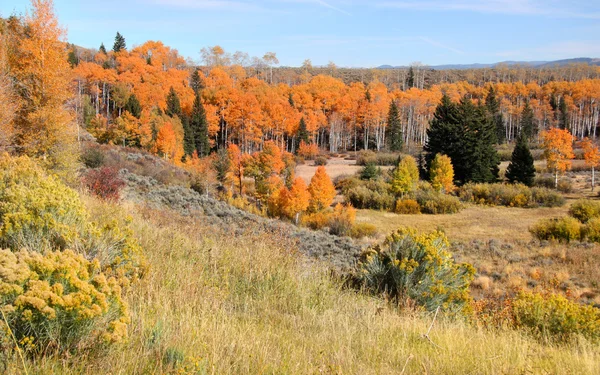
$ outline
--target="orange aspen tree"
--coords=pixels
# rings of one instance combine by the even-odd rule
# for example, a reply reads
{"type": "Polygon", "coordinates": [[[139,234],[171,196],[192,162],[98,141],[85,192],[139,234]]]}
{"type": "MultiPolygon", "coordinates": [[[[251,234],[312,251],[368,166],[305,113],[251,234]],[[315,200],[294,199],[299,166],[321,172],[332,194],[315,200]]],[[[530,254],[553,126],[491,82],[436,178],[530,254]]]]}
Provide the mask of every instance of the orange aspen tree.
{"type": "Polygon", "coordinates": [[[581,142],[581,146],[584,152],[584,159],[587,166],[591,167],[592,173],[591,188],[592,192],[594,191],[595,181],[595,168],[600,162],[600,151],[597,145],[593,143],[590,139],[586,137],[581,142]]]}
{"type": "Polygon", "coordinates": [[[283,212],[288,218],[293,219],[295,224],[298,224],[300,215],[308,209],[311,196],[303,179],[299,177],[294,179],[293,183],[287,194],[282,196],[283,200],[282,205],[283,212]]]}
{"type": "Polygon", "coordinates": [[[156,142],[156,152],[161,156],[168,160],[173,158],[177,145],[175,134],[171,123],[167,123],[162,126],[158,132],[156,142]]]}
{"type": "Polygon", "coordinates": [[[558,177],[559,173],[563,173],[567,170],[571,168],[571,161],[574,157],[572,145],[572,140],[573,138],[570,132],[566,129],[553,128],[541,133],[542,145],[547,163],[547,168],[555,171],[555,189],[558,185],[558,177]]]}
{"type": "Polygon", "coordinates": [[[319,166],[316,171],[315,175],[313,176],[309,185],[308,190],[311,196],[309,208],[314,212],[320,211],[331,206],[336,194],[335,187],[323,166],[319,166]]]}
{"type": "Polygon", "coordinates": [[[233,176],[232,183],[237,185],[238,192],[240,196],[243,196],[243,189],[244,167],[245,163],[244,160],[244,156],[238,146],[234,144],[230,144],[227,149],[228,156],[230,161],[230,172],[233,176]]]}

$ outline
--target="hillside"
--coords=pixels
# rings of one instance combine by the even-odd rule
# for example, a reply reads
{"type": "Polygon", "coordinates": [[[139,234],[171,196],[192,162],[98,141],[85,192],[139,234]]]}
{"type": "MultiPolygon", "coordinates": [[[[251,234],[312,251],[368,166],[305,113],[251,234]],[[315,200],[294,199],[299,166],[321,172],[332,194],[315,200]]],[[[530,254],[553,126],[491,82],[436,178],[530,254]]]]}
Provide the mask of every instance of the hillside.
{"type": "MultiPolygon", "coordinates": [[[[500,66],[517,66],[539,68],[561,67],[573,64],[584,64],[592,66],[600,66],[600,58],[595,58],[579,57],[581,58],[576,58],[548,61],[505,61],[494,63],[454,64],[432,65],[427,65],[427,69],[440,70],[460,70],[496,68],[500,66]]],[[[377,69],[408,69],[410,66],[402,66],[382,65],[377,67],[377,69]]]]}

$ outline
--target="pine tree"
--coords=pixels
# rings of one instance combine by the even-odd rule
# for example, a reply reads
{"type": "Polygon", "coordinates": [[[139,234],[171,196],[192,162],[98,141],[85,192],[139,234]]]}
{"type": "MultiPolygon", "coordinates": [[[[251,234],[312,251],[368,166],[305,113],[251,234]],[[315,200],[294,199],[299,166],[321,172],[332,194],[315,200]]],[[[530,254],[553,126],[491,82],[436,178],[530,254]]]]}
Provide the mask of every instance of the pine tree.
{"type": "Polygon", "coordinates": [[[213,162],[213,168],[215,169],[217,181],[219,182],[221,189],[226,189],[227,183],[228,181],[229,171],[231,167],[231,161],[228,153],[226,149],[221,149],[216,153],[216,157],[213,162]]]}
{"type": "Polygon", "coordinates": [[[486,97],[485,102],[486,107],[491,118],[495,126],[495,134],[496,138],[495,143],[500,144],[506,142],[506,136],[503,116],[500,110],[500,104],[496,97],[496,93],[494,87],[492,86],[489,91],[486,97]]]}
{"type": "Polygon", "coordinates": [[[117,53],[121,51],[126,49],[126,42],[124,37],[118,32],[117,33],[115,37],[115,41],[114,43],[113,50],[116,54],[117,53]]]}
{"type": "Polygon", "coordinates": [[[298,150],[299,146],[303,140],[305,144],[309,144],[310,143],[310,139],[306,124],[304,117],[302,117],[299,124],[297,135],[297,141],[298,147],[297,145],[296,150],[298,150]]]}
{"type": "Polygon", "coordinates": [[[388,131],[387,139],[389,143],[389,147],[391,151],[401,151],[403,146],[403,140],[402,127],[398,107],[393,99],[390,104],[388,115],[387,124],[387,133],[388,131]]]}
{"type": "Polygon", "coordinates": [[[182,113],[181,107],[180,100],[178,96],[173,87],[171,87],[166,99],[166,107],[165,112],[168,116],[172,117],[177,116],[180,118],[182,113]]]}
{"type": "Polygon", "coordinates": [[[106,48],[102,42],[99,48],[99,52],[104,54],[105,56],[107,53],[107,52],[106,48]]]}
{"type": "Polygon", "coordinates": [[[289,105],[293,108],[295,108],[295,102],[294,102],[292,93],[290,92],[288,96],[288,101],[289,105]]]}
{"type": "Polygon", "coordinates": [[[200,76],[199,69],[195,69],[191,76],[190,81],[190,86],[194,92],[197,92],[203,89],[204,85],[203,81],[200,76]]]}
{"type": "Polygon", "coordinates": [[[414,71],[413,67],[411,66],[409,69],[407,79],[407,87],[410,88],[414,87],[415,78],[414,71]]]}
{"type": "Polygon", "coordinates": [[[570,130],[568,108],[564,97],[563,95],[560,99],[559,104],[559,118],[558,116],[559,124],[559,128],[565,130],[570,130]]]}
{"type": "Polygon", "coordinates": [[[132,115],[138,119],[140,119],[142,110],[141,105],[135,94],[132,93],[129,97],[128,101],[125,107],[125,110],[132,114],[132,115]]]}
{"type": "Polygon", "coordinates": [[[526,101],[525,105],[521,114],[520,125],[521,130],[521,134],[529,141],[533,139],[533,138],[537,133],[537,128],[535,124],[535,120],[534,113],[530,105],[529,106],[529,101],[526,101]]]}
{"type": "Polygon", "coordinates": [[[68,56],[68,61],[71,67],[72,68],[73,68],[79,64],[79,59],[77,56],[77,50],[75,46],[76,45],[70,45],[70,48],[68,45],[68,51],[69,49],[68,56]]]}
{"type": "Polygon", "coordinates": [[[210,145],[208,131],[208,124],[205,111],[199,92],[196,93],[190,118],[189,128],[193,136],[195,148],[199,156],[207,156],[210,152],[210,145]]]}
{"type": "MultiPolygon", "coordinates": [[[[460,123],[460,117],[457,105],[451,101],[450,97],[444,94],[439,104],[436,108],[433,118],[427,131],[428,140],[424,147],[427,168],[430,169],[431,163],[437,153],[448,155],[452,160],[453,164],[458,164],[462,161],[460,157],[461,149],[463,138],[463,130],[460,123]]],[[[465,173],[461,173],[461,178],[464,174],[465,173]]]]}
{"type": "Polygon", "coordinates": [[[511,161],[506,171],[506,175],[505,175],[509,182],[514,183],[521,183],[531,187],[534,181],[535,173],[534,160],[529,148],[526,134],[523,133],[518,136],[516,145],[511,157],[511,161]]]}
{"type": "Polygon", "coordinates": [[[192,130],[190,126],[190,118],[187,116],[183,116],[182,123],[183,128],[184,132],[184,145],[183,143],[184,151],[184,158],[192,155],[196,151],[194,135],[192,130]]]}

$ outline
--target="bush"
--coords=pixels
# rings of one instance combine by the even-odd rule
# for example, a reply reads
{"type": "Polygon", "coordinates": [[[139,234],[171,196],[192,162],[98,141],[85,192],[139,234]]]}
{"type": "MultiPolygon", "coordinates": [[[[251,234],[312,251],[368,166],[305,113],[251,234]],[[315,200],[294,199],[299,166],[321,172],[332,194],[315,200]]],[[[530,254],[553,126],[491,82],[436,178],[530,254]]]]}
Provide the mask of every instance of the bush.
{"type": "Polygon", "coordinates": [[[585,224],[581,230],[581,237],[589,241],[593,242],[600,243],[600,217],[596,217],[591,219],[585,224]]]}
{"type": "Polygon", "coordinates": [[[545,295],[521,291],[513,303],[513,310],[515,325],[519,328],[526,328],[538,337],[566,342],[571,340],[578,336],[582,336],[597,343],[600,339],[600,310],[591,306],[581,305],[562,296],[553,294],[545,295]]]}
{"type": "Polygon", "coordinates": [[[318,156],[315,158],[314,165],[317,166],[323,166],[327,165],[328,161],[326,157],[324,156],[318,156]]]}
{"type": "Polygon", "coordinates": [[[6,155],[0,158],[0,246],[16,250],[25,249],[39,251],[54,249],[65,249],[67,245],[76,241],[79,234],[79,229],[83,226],[87,216],[83,205],[77,193],[65,185],[55,177],[46,174],[33,160],[26,157],[12,158],[6,155]]]}
{"type": "Polygon", "coordinates": [[[3,270],[0,274],[0,301],[10,327],[16,338],[21,343],[27,342],[26,349],[42,354],[51,349],[61,352],[86,349],[100,343],[117,342],[127,338],[127,308],[121,297],[121,289],[115,278],[107,278],[100,270],[98,261],[91,262],[69,250],[49,252],[44,255],[24,250],[15,253],[8,250],[0,250],[0,260],[3,270]]]}
{"type": "Polygon", "coordinates": [[[372,163],[368,163],[370,164],[366,164],[359,172],[359,175],[361,180],[373,180],[380,176],[381,174],[381,169],[379,168],[374,164],[372,163]]]}
{"type": "Polygon", "coordinates": [[[566,194],[574,192],[573,191],[573,186],[570,180],[561,179],[558,181],[557,190],[559,191],[566,194]]]}
{"type": "Polygon", "coordinates": [[[319,230],[324,228],[329,225],[330,213],[325,211],[321,211],[309,214],[306,214],[301,217],[301,224],[314,230],[319,230]]]}
{"type": "Polygon", "coordinates": [[[91,148],[86,148],[83,152],[80,157],[81,161],[86,167],[91,168],[98,168],[104,165],[104,155],[99,149],[94,147],[89,147],[91,148]]]}
{"type": "Polygon", "coordinates": [[[331,234],[339,236],[344,236],[349,235],[353,227],[356,216],[356,210],[351,206],[346,206],[338,203],[335,208],[333,212],[329,217],[328,224],[331,234]]]}
{"type": "Polygon", "coordinates": [[[550,189],[554,189],[555,187],[555,178],[553,177],[548,176],[544,177],[540,176],[535,178],[534,182],[534,186],[539,187],[547,188],[550,189]]]}
{"type": "Polygon", "coordinates": [[[442,193],[433,191],[424,191],[417,191],[416,198],[422,213],[431,214],[450,214],[459,212],[462,208],[462,204],[458,198],[454,196],[446,195],[442,193]]]}
{"type": "Polygon", "coordinates": [[[395,201],[395,196],[386,191],[376,190],[371,189],[366,185],[360,185],[353,188],[349,189],[345,196],[348,203],[357,208],[362,209],[390,210],[394,207],[395,201]]]}
{"type": "Polygon", "coordinates": [[[460,199],[467,202],[497,206],[520,207],[536,207],[540,206],[549,207],[559,206],[564,204],[564,198],[559,194],[546,188],[530,188],[522,184],[484,184],[470,183],[461,187],[459,191],[460,199]]]}
{"type": "Polygon", "coordinates": [[[584,223],[588,222],[590,219],[600,217],[600,202],[596,201],[582,199],[577,201],[570,207],[569,211],[569,215],[575,218],[584,223]]]}
{"type": "Polygon", "coordinates": [[[303,141],[301,141],[298,149],[297,154],[300,157],[307,160],[312,160],[314,159],[319,155],[320,151],[316,143],[307,144],[303,141]]]}
{"type": "Polygon", "coordinates": [[[117,169],[109,167],[101,167],[103,168],[89,170],[82,180],[84,184],[91,194],[102,199],[115,201],[120,199],[120,193],[125,184],[125,182],[119,177],[119,173],[117,169]]]}
{"type": "Polygon", "coordinates": [[[357,165],[365,166],[369,164],[380,166],[397,166],[402,154],[397,153],[392,153],[376,152],[369,150],[363,150],[359,151],[356,162],[357,165]]]}
{"type": "Polygon", "coordinates": [[[400,214],[420,214],[421,210],[419,204],[416,200],[410,199],[401,199],[396,202],[395,213],[400,214]]]}
{"type": "Polygon", "coordinates": [[[573,240],[579,240],[581,237],[581,225],[578,220],[571,217],[564,217],[560,218],[543,219],[530,228],[530,232],[539,240],[555,240],[561,242],[569,242],[573,240]]]}
{"type": "Polygon", "coordinates": [[[446,250],[449,246],[448,241],[444,234],[440,232],[418,235],[415,230],[401,229],[391,235],[381,244],[370,248],[361,255],[359,266],[359,278],[367,288],[373,292],[385,294],[398,302],[402,302],[410,299],[430,311],[440,307],[451,310],[461,310],[468,306],[471,299],[468,291],[469,285],[475,274],[474,268],[467,264],[455,264],[451,254],[446,250]]]}
{"type": "Polygon", "coordinates": [[[377,232],[377,228],[375,225],[367,223],[359,223],[354,225],[353,225],[351,230],[349,234],[350,237],[358,239],[366,237],[370,237],[374,236],[377,232]]]}

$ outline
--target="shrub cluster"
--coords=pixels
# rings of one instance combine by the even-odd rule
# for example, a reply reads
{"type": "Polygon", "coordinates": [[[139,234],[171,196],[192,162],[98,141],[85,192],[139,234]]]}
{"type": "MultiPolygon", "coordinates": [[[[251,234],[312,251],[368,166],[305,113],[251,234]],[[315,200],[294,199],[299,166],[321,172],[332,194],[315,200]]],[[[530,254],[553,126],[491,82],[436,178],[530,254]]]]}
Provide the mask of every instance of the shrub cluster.
{"type": "Polygon", "coordinates": [[[400,214],[420,214],[421,212],[421,208],[419,204],[416,200],[412,199],[401,199],[396,202],[395,211],[395,213],[400,214]]]}
{"type": "Polygon", "coordinates": [[[468,306],[470,299],[468,288],[474,276],[475,270],[470,264],[455,264],[451,254],[446,250],[449,246],[448,241],[442,232],[434,232],[427,234],[417,234],[415,230],[403,228],[392,234],[381,244],[371,247],[362,254],[359,265],[359,278],[364,286],[375,293],[382,293],[401,303],[410,299],[428,310],[434,310],[439,307],[449,310],[457,310],[461,311],[468,306]]]}
{"type": "Polygon", "coordinates": [[[382,180],[373,180],[371,181],[359,181],[357,184],[354,180],[350,183],[354,186],[352,187],[347,186],[342,189],[345,193],[346,201],[354,207],[362,209],[390,210],[394,208],[396,199],[394,195],[389,192],[389,184],[382,180]]]}
{"type": "Polygon", "coordinates": [[[582,199],[574,203],[569,210],[569,216],[557,218],[543,219],[539,221],[530,228],[530,232],[539,240],[552,240],[562,242],[568,242],[576,240],[596,242],[600,242],[600,203],[596,201],[582,199]]]}
{"type": "Polygon", "coordinates": [[[97,147],[87,147],[82,153],[80,157],[81,162],[88,168],[98,168],[104,165],[105,160],[104,155],[97,147]]]}
{"type": "Polygon", "coordinates": [[[432,214],[451,214],[459,212],[462,208],[462,204],[458,198],[454,196],[445,194],[431,190],[420,190],[416,192],[416,200],[420,207],[421,213],[432,214]]]}
{"type": "Polygon", "coordinates": [[[327,165],[328,161],[326,157],[324,156],[317,156],[314,160],[314,165],[317,166],[323,166],[327,165]]]}
{"type": "Polygon", "coordinates": [[[117,342],[126,338],[128,321],[127,308],[121,297],[121,287],[114,277],[107,277],[101,272],[98,260],[91,262],[69,250],[48,252],[44,255],[24,250],[15,253],[9,250],[0,250],[0,264],[3,270],[0,274],[0,301],[11,330],[18,342],[24,343],[27,350],[40,352],[51,349],[61,352],[76,349],[80,350],[102,342],[117,342]]]}
{"type": "Polygon", "coordinates": [[[572,204],[569,210],[569,215],[575,218],[583,223],[586,223],[593,218],[597,218],[600,217],[600,202],[596,201],[581,199],[572,204]]]}
{"type": "Polygon", "coordinates": [[[356,161],[357,165],[365,166],[371,164],[379,166],[397,166],[398,163],[402,155],[398,153],[394,153],[376,152],[369,150],[361,150],[358,154],[356,161]]]}
{"type": "Polygon", "coordinates": [[[497,206],[520,207],[554,207],[563,205],[565,201],[561,195],[555,192],[545,188],[530,188],[522,184],[482,184],[470,183],[463,186],[459,189],[459,195],[461,200],[474,203],[497,206]]]}
{"type": "Polygon", "coordinates": [[[125,182],[119,177],[119,173],[116,168],[108,167],[103,167],[96,169],[90,169],[83,178],[83,183],[91,194],[105,200],[118,201],[120,198],[121,189],[125,186],[125,182]]]}

